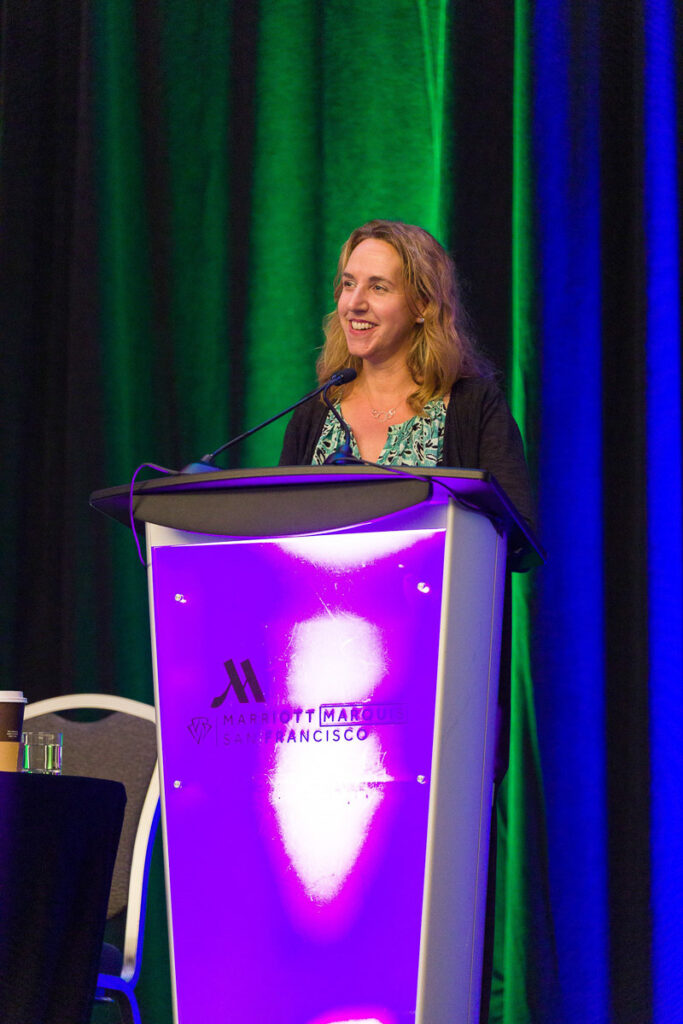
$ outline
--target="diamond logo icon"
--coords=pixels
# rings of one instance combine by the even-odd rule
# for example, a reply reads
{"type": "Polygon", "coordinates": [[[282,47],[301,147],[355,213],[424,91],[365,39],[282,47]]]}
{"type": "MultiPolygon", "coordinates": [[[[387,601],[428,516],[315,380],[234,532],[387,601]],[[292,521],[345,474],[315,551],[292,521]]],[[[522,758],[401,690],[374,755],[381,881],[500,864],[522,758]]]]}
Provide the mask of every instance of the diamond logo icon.
{"type": "Polygon", "coordinates": [[[188,730],[197,744],[201,743],[208,735],[212,728],[212,724],[208,718],[204,716],[200,716],[192,718],[191,722],[188,726],[188,730]]]}

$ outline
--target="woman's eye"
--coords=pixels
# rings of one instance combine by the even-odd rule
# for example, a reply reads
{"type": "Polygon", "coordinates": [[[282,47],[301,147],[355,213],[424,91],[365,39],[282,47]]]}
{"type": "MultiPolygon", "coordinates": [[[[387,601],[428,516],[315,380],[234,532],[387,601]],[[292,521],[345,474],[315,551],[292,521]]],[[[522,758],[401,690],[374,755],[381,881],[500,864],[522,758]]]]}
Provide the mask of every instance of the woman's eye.
{"type": "Polygon", "coordinates": [[[377,284],[374,286],[376,291],[385,292],[387,291],[387,287],[380,284],[377,284]]]}

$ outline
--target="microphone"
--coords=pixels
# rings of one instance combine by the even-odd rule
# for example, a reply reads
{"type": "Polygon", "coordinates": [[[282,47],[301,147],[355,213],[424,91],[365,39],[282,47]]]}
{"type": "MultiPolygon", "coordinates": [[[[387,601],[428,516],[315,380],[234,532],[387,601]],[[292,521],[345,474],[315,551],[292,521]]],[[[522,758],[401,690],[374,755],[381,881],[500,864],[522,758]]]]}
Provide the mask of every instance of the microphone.
{"type": "Polygon", "coordinates": [[[318,392],[314,392],[313,394],[319,393],[321,391],[325,391],[329,388],[335,386],[341,386],[354,380],[357,376],[356,370],[350,367],[347,367],[333,374],[327,382],[318,389],[318,392]]]}
{"type": "MultiPolygon", "coordinates": [[[[361,460],[354,456],[351,449],[351,441],[350,428],[330,399],[328,395],[329,388],[334,386],[331,379],[322,389],[322,396],[323,400],[340,425],[344,433],[344,440],[341,447],[336,451],[330,454],[325,460],[324,465],[363,464],[361,460]]],[[[343,370],[340,374],[351,372],[353,376],[344,380],[344,383],[355,378],[356,374],[353,370],[343,370]]]]}
{"type": "Polygon", "coordinates": [[[220,470],[214,463],[215,458],[224,451],[274,422],[322,392],[326,403],[340,422],[345,432],[345,444],[339,454],[345,451],[348,443],[348,449],[349,461],[357,462],[350,452],[350,431],[346,425],[327,398],[327,391],[332,387],[342,386],[356,378],[357,374],[355,370],[349,367],[336,372],[323,384],[277,414],[230,440],[211,453],[205,455],[197,462],[190,463],[181,470],[181,474],[193,474],[220,470]]]}

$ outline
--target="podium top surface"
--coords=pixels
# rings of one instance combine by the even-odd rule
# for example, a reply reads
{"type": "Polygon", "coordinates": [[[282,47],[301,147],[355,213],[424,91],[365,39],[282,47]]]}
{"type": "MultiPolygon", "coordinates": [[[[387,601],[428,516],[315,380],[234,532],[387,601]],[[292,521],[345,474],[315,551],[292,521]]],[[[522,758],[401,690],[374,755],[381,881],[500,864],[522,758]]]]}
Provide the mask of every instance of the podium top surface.
{"type": "MultiPolygon", "coordinates": [[[[136,483],[132,493],[132,510],[136,524],[151,523],[189,532],[236,537],[287,536],[344,529],[386,516],[426,502],[442,504],[451,499],[486,516],[508,535],[511,569],[525,572],[546,558],[532,532],[489,471],[457,469],[381,468],[357,466],[318,466],[225,470],[199,474],[179,474],[136,483]]],[[[89,499],[92,507],[126,525],[130,525],[130,485],[95,491],[89,499]]]]}

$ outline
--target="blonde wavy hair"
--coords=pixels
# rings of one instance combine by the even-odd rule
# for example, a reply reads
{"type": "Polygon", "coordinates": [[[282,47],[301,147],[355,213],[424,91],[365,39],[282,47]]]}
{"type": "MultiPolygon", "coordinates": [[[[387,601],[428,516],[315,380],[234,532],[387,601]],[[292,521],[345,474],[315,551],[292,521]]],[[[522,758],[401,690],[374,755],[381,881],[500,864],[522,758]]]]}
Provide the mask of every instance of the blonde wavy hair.
{"type": "MultiPolygon", "coordinates": [[[[334,298],[337,303],[342,289],[342,275],[352,252],[362,241],[372,238],[387,242],[395,249],[401,260],[404,292],[411,313],[424,318],[424,323],[415,324],[406,363],[417,387],[407,400],[415,412],[421,414],[428,401],[446,394],[459,378],[467,376],[491,377],[493,368],[477,350],[471,334],[468,318],[461,301],[457,272],[452,258],[433,236],[418,226],[386,220],[373,220],[354,230],[341,249],[334,285],[334,298]]],[[[334,373],[346,367],[353,367],[359,375],[362,369],[362,360],[349,354],[342,326],[336,308],[324,318],[325,341],[316,366],[319,382],[326,380],[334,373]]],[[[350,385],[332,391],[340,400],[350,385]]]]}

